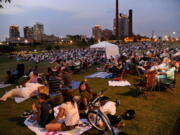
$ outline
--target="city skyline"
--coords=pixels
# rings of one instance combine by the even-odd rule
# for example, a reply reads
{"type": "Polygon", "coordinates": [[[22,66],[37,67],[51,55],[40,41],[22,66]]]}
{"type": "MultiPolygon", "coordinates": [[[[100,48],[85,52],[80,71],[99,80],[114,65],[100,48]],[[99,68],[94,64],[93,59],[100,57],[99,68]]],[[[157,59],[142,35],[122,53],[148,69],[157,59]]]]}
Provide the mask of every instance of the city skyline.
{"type": "MultiPolygon", "coordinates": [[[[103,0],[99,1],[95,0],[88,1],[90,0],[63,0],[59,1],[55,0],[38,0],[38,2],[34,0],[25,0],[27,1],[19,0],[12,0],[12,4],[6,4],[4,9],[0,9],[0,17],[2,20],[0,23],[0,40],[4,40],[9,35],[8,30],[9,26],[14,25],[19,25],[20,29],[21,36],[23,36],[23,26],[32,26],[33,23],[40,22],[45,25],[45,33],[54,34],[58,36],[64,36],[70,34],[79,34],[83,35],[92,36],[92,32],[91,30],[94,25],[98,24],[108,29],[113,29],[113,20],[115,17],[115,0],[103,0]]],[[[144,35],[151,36],[152,30],[154,30],[156,34],[161,35],[166,35],[170,34],[175,31],[176,32],[176,36],[180,36],[180,29],[179,25],[180,19],[180,13],[179,11],[180,1],[176,0],[138,0],[138,2],[134,0],[119,0],[119,13],[123,13],[128,14],[128,9],[133,9],[134,13],[134,23],[133,25],[134,33],[144,35]]]]}

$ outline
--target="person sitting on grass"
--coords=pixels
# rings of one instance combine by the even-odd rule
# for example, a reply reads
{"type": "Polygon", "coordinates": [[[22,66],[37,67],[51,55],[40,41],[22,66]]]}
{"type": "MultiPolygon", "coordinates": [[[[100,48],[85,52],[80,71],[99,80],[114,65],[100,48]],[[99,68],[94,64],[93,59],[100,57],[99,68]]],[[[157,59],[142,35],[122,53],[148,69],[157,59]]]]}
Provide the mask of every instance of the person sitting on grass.
{"type": "MultiPolygon", "coordinates": [[[[79,86],[80,97],[76,96],[74,98],[78,103],[79,101],[79,110],[85,110],[85,112],[88,111],[89,107],[88,109],[89,100],[90,101],[94,98],[96,94],[91,91],[89,86],[87,82],[86,81],[82,81],[79,86]]],[[[101,108],[100,106],[100,110],[104,113],[109,117],[111,122],[115,125],[119,125],[119,122],[121,121],[116,115],[115,117],[116,111],[116,107],[117,103],[119,104],[119,102],[117,102],[111,101],[110,98],[106,97],[102,97],[100,102],[101,108]]],[[[80,113],[85,113],[81,111],[80,111],[80,113]]],[[[83,115],[82,116],[83,118],[83,115]]]]}
{"type": "Polygon", "coordinates": [[[25,83],[37,83],[42,81],[41,77],[39,76],[38,72],[34,71],[30,73],[30,77],[28,81],[25,83]]]}
{"type": "MultiPolygon", "coordinates": [[[[32,97],[36,95],[37,95],[38,91],[41,91],[42,88],[47,87],[42,84],[38,83],[27,83],[26,82],[25,87],[17,87],[9,91],[3,95],[0,99],[1,103],[2,101],[6,101],[8,98],[13,97],[21,97],[25,98],[32,97]]],[[[48,91],[48,88],[47,89],[48,91]]]]}
{"type": "Polygon", "coordinates": [[[71,85],[72,79],[72,75],[68,69],[66,68],[64,69],[63,69],[61,77],[62,83],[63,81],[62,90],[71,90],[72,88],[72,83],[71,85]]]}
{"type": "Polygon", "coordinates": [[[88,105],[89,101],[93,98],[93,95],[87,82],[86,81],[82,81],[79,86],[80,100],[79,106],[80,110],[87,110],[88,109],[88,105]]]}
{"type": "Polygon", "coordinates": [[[51,105],[52,104],[49,104],[47,100],[49,99],[47,98],[49,98],[47,94],[41,93],[37,96],[38,101],[38,105],[34,104],[32,104],[33,115],[30,118],[30,120],[37,120],[40,126],[43,126],[41,127],[45,128],[45,126],[51,122],[55,117],[54,116],[54,111],[51,105]]]}
{"type": "Polygon", "coordinates": [[[164,84],[168,84],[173,82],[174,80],[175,82],[175,72],[176,70],[175,63],[171,62],[169,65],[169,69],[165,72],[158,72],[158,75],[164,75],[165,77],[164,78],[160,78],[159,82],[160,80],[160,83],[164,84]]]}
{"type": "Polygon", "coordinates": [[[71,130],[75,128],[79,122],[80,118],[78,109],[77,104],[73,99],[73,96],[66,90],[65,89],[62,93],[62,94],[64,98],[64,103],[59,106],[59,112],[56,118],[50,123],[45,126],[45,129],[49,131],[58,131],[71,130]]]}
{"type": "Polygon", "coordinates": [[[54,71],[51,70],[53,69],[49,69],[49,72],[47,76],[46,77],[46,84],[48,85],[50,93],[59,92],[60,92],[60,89],[61,81],[56,74],[56,72],[54,71]]]}
{"type": "Polygon", "coordinates": [[[7,76],[5,81],[4,84],[14,84],[15,83],[15,79],[11,72],[12,71],[7,71],[6,74],[7,72],[7,76]]]}

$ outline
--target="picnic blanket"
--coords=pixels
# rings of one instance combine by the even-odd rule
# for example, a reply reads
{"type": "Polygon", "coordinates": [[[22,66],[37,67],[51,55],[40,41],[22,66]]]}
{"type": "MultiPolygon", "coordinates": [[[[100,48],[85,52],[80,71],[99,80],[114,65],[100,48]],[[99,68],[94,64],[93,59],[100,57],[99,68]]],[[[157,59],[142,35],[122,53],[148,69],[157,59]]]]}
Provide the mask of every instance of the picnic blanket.
{"type": "MultiPolygon", "coordinates": [[[[37,121],[33,121],[28,118],[24,121],[24,124],[32,131],[38,135],[79,135],[92,128],[91,127],[91,126],[87,120],[88,119],[81,119],[78,125],[75,129],[67,131],[58,131],[50,132],[46,131],[46,130],[38,125],[37,121]]],[[[56,117],[57,115],[59,106],[58,106],[54,108],[54,111],[56,117]]]]}
{"type": "MultiPolygon", "coordinates": [[[[24,98],[22,97],[14,97],[14,99],[16,103],[20,103],[25,101],[31,97],[24,98]]],[[[71,84],[72,82],[72,89],[77,89],[79,86],[80,82],[73,80],[72,80],[71,84]]],[[[51,96],[57,96],[61,94],[61,92],[56,92],[58,93],[53,93],[49,95],[51,96]]]]}
{"type": "Polygon", "coordinates": [[[72,85],[72,89],[75,89],[79,88],[80,82],[78,81],[72,80],[71,85],[72,85]]]}
{"type": "Polygon", "coordinates": [[[0,82],[0,88],[5,88],[11,86],[13,84],[5,84],[0,82]]]}
{"type": "Polygon", "coordinates": [[[112,73],[102,72],[97,72],[91,75],[85,77],[88,78],[102,78],[107,79],[108,78],[112,78],[112,73]]]}
{"type": "Polygon", "coordinates": [[[47,131],[43,128],[38,125],[37,121],[32,121],[28,119],[30,118],[27,118],[24,123],[27,127],[37,135],[79,135],[90,129],[91,129],[91,127],[87,120],[85,119],[81,119],[78,126],[75,129],[67,131],[59,131],[49,132],[47,131]]]}
{"type": "Polygon", "coordinates": [[[126,80],[122,80],[120,81],[108,81],[108,85],[111,86],[131,86],[131,84],[126,80]]]}
{"type": "Polygon", "coordinates": [[[24,98],[22,97],[14,97],[14,99],[16,103],[20,103],[25,101],[31,97],[24,98]]]}

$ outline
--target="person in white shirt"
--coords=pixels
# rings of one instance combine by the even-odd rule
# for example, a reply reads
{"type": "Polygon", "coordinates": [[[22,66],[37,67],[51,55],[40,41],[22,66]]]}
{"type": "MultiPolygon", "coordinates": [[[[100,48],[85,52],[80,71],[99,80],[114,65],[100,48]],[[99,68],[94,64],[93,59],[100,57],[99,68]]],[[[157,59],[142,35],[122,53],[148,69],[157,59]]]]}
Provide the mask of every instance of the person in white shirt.
{"type": "Polygon", "coordinates": [[[9,91],[3,95],[0,99],[1,103],[2,101],[6,101],[8,98],[13,97],[21,97],[26,98],[34,96],[37,94],[40,87],[43,86],[42,84],[38,83],[27,83],[26,82],[25,87],[17,87],[9,91]]]}
{"type": "Polygon", "coordinates": [[[62,94],[64,98],[64,103],[60,105],[59,110],[59,112],[57,116],[51,123],[47,124],[45,128],[47,129],[45,130],[52,131],[60,131],[71,130],[73,129],[78,125],[80,118],[78,109],[77,104],[73,99],[73,96],[68,92],[64,90],[62,93],[62,94]]]}

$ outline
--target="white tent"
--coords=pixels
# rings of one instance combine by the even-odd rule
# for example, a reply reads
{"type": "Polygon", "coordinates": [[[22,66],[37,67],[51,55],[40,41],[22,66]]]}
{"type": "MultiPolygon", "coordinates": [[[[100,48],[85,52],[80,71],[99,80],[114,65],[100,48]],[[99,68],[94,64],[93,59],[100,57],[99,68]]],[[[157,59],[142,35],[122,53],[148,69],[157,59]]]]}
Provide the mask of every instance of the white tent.
{"type": "Polygon", "coordinates": [[[101,48],[105,49],[107,59],[111,58],[111,56],[115,58],[115,57],[119,56],[119,47],[117,45],[104,41],[105,42],[101,42],[90,46],[90,48],[96,48],[94,49],[98,48],[96,49],[101,48]]]}

